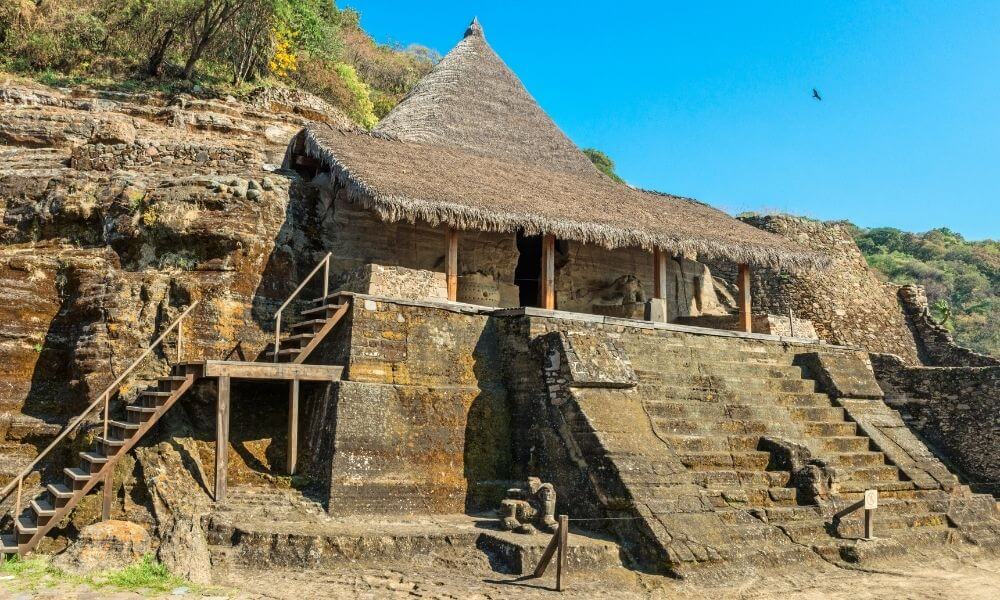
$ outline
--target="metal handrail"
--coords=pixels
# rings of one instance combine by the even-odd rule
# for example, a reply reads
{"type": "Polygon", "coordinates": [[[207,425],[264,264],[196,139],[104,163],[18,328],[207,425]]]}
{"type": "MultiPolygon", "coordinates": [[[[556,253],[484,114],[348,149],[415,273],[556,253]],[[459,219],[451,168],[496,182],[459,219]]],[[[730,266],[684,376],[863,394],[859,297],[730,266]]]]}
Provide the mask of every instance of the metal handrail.
{"type": "Polygon", "coordinates": [[[318,271],[320,267],[324,267],[323,290],[322,298],[325,300],[329,292],[329,276],[330,260],[332,256],[332,252],[328,252],[324,258],[320,261],[278,309],[275,315],[275,338],[273,354],[274,363],[279,361],[281,326],[281,316],[283,311],[295,298],[318,271]]]}
{"type": "Polygon", "coordinates": [[[103,424],[104,438],[107,439],[107,435],[110,398],[117,387],[153,350],[159,346],[167,335],[176,328],[178,332],[177,355],[177,362],[181,361],[183,353],[183,332],[181,325],[184,319],[198,303],[197,299],[172,323],[161,334],[137,359],[102,392],[93,403],[79,415],[27,466],[22,469],[0,492],[0,501],[5,500],[16,486],[18,492],[13,514],[16,516],[20,512],[23,483],[24,479],[33,472],[36,466],[70,433],[103,402],[104,408],[103,424]]]}

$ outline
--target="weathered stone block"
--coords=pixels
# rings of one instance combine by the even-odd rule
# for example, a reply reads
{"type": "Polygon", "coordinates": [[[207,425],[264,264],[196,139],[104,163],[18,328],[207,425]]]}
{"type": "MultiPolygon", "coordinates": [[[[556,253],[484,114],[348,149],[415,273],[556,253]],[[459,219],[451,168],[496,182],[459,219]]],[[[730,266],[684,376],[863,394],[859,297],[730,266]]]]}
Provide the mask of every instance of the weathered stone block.
{"type": "Polygon", "coordinates": [[[866,354],[861,352],[840,352],[836,353],[805,353],[797,356],[797,363],[808,369],[811,375],[819,384],[825,392],[836,398],[860,398],[879,399],[883,397],[883,393],[876,380],[866,354]]]}

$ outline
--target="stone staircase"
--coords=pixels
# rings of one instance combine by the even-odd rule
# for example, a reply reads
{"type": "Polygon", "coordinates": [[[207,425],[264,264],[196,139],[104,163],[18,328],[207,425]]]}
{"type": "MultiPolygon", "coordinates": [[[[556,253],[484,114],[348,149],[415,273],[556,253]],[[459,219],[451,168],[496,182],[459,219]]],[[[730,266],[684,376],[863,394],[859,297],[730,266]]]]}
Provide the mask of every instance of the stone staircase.
{"type": "MultiPolygon", "coordinates": [[[[722,337],[689,335],[622,335],[606,345],[634,370],[634,375],[605,388],[584,380],[575,389],[570,382],[570,401],[555,400],[565,421],[568,440],[587,464],[596,493],[611,516],[635,515],[638,524],[610,523],[635,558],[684,575],[700,565],[724,563],[729,568],[767,567],[819,556],[828,560],[858,560],[875,547],[879,556],[899,552],[915,544],[940,544],[960,539],[995,544],[999,533],[995,509],[951,478],[934,485],[911,480],[850,417],[844,406],[851,402],[825,393],[798,359],[804,349],[781,344],[722,337]],[[878,490],[880,499],[873,521],[877,543],[863,541],[863,510],[835,519],[834,515],[861,499],[865,490],[878,490]],[[975,541],[970,521],[982,522],[987,535],[975,541]],[[971,510],[975,517],[954,518],[971,510]]],[[[564,336],[561,343],[569,364],[586,364],[588,349],[602,344],[599,336],[564,336]]],[[[574,382],[573,367],[554,377],[574,382]]]]}

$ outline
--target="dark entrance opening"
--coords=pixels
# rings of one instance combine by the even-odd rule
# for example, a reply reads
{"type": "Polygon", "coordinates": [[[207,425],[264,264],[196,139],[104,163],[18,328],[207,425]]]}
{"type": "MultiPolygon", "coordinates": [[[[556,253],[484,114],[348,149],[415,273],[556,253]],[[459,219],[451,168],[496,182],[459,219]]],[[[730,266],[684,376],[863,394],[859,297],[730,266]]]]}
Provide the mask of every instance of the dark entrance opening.
{"type": "Polygon", "coordinates": [[[519,255],[515,269],[514,278],[515,284],[519,286],[519,297],[520,305],[536,307],[539,305],[539,295],[541,268],[542,239],[540,235],[527,236],[518,232],[516,242],[519,255]]]}

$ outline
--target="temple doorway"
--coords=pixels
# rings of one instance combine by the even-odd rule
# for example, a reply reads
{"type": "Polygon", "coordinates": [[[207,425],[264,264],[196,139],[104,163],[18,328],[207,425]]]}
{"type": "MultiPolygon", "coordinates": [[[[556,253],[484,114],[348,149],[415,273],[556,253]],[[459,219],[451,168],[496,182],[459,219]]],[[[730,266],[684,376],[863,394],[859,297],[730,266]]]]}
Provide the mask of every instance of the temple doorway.
{"type": "Polygon", "coordinates": [[[541,269],[542,236],[538,235],[527,236],[519,232],[516,239],[516,243],[519,255],[514,274],[514,283],[519,286],[519,300],[520,306],[538,307],[541,269]]]}

